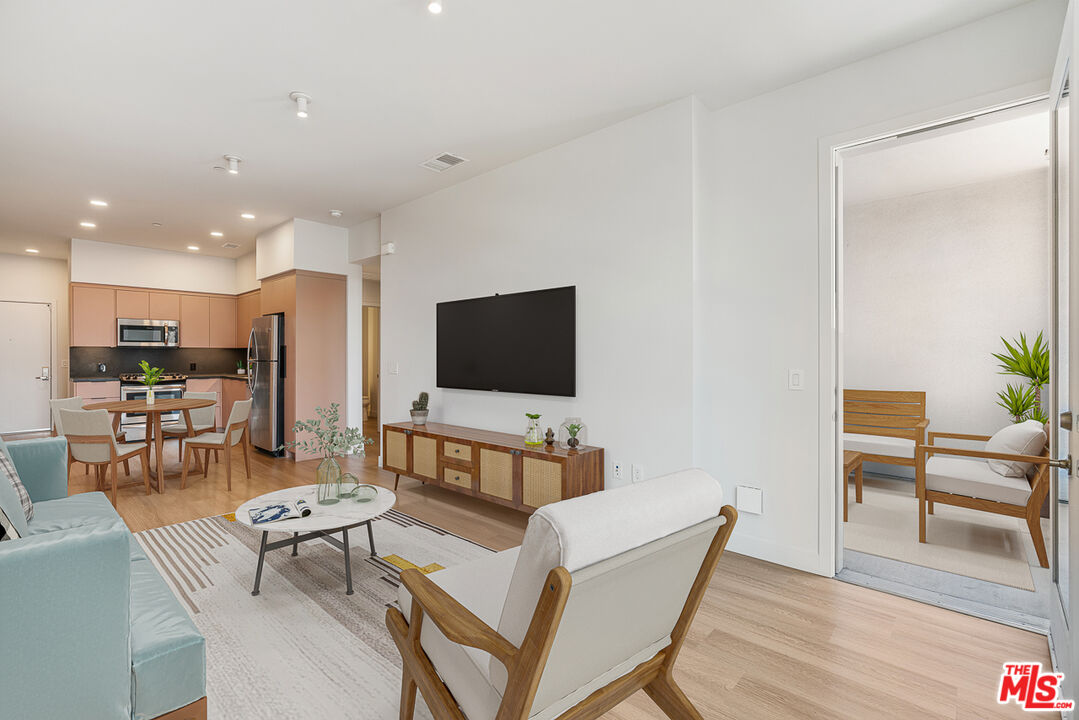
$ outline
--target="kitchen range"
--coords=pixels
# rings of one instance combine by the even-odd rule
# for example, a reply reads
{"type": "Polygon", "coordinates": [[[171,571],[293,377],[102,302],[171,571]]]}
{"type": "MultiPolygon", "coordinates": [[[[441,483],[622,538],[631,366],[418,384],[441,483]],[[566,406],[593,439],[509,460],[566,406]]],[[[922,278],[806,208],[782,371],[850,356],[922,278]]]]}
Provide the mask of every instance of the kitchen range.
{"type": "MultiPolygon", "coordinates": [[[[167,372],[162,374],[154,388],[155,399],[164,399],[181,398],[186,388],[187,375],[174,372],[167,372]]],[[[146,376],[141,373],[123,373],[119,374],[121,400],[145,400],[148,388],[142,383],[146,376]]],[[[145,415],[141,413],[125,413],[121,415],[120,426],[132,440],[145,438],[145,415]]],[[[181,415],[180,411],[162,412],[160,421],[164,424],[179,422],[181,415]]]]}

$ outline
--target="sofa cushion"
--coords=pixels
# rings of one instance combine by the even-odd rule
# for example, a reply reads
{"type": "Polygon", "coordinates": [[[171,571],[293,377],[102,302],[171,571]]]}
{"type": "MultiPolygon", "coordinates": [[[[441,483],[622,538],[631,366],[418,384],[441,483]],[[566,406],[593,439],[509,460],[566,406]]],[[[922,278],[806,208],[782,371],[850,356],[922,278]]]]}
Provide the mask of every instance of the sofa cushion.
{"type": "MultiPolygon", "coordinates": [[[[492,684],[489,671],[492,656],[478,649],[459,645],[448,640],[431,620],[424,620],[421,633],[421,644],[468,718],[495,718],[501,701],[501,691],[492,684]]],[[[428,577],[492,628],[497,627],[520,548],[513,548],[467,564],[431,573],[428,577]]],[[[411,596],[403,584],[399,588],[398,599],[406,619],[411,619],[411,596]]]]}
{"type": "Polygon", "coordinates": [[[843,450],[858,452],[871,455],[881,455],[900,458],[911,459],[915,458],[915,441],[911,439],[867,434],[844,432],[843,437],[843,450]]]}
{"type": "Polygon", "coordinates": [[[1031,494],[1030,482],[1024,477],[1016,478],[1002,475],[994,471],[986,461],[966,458],[934,455],[926,463],[925,473],[926,479],[926,488],[930,490],[989,500],[1021,506],[1026,504],[1031,494]]]}
{"type": "Polygon", "coordinates": [[[0,474],[6,475],[11,484],[17,492],[27,523],[32,520],[34,516],[34,507],[29,494],[22,481],[12,459],[7,451],[0,449],[0,474]]]}
{"type": "Polygon", "coordinates": [[[137,543],[132,541],[130,613],[131,617],[131,630],[130,634],[133,720],[147,720],[168,713],[198,700],[206,695],[205,641],[181,604],[137,543]]]}
{"type": "MultiPolygon", "coordinates": [[[[996,453],[1030,455],[1040,455],[1044,449],[1047,437],[1042,423],[1035,420],[1029,420],[1007,426],[993,435],[984,447],[986,451],[996,453]]],[[[1022,478],[1033,467],[1031,463],[991,459],[987,463],[995,472],[1009,477],[1022,478]]]]}
{"type": "Polygon", "coordinates": [[[14,472],[14,467],[4,452],[0,450],[0,517],[0,527],[3,533],[2,539],[13,539],[24,537],[28,534],[28,523],[19,494],[6,469],[11,467],[11,472],[17,481],[17,476],[14,472]]]}
{"type": "Polygon", "coordinates": [[[118,525],[126,527],[105,494],[100,492],[77,494],[64,498],[36,503],[35,519],[29,524],[29,534],[33,535],[86,526],[103,527],[118,525]]]}

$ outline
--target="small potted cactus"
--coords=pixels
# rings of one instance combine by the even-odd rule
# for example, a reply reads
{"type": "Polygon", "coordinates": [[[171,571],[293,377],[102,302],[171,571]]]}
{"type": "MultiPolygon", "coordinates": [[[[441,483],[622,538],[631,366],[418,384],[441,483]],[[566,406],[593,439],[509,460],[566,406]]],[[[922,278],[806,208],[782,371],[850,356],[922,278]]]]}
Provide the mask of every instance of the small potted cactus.
{"type": "Polygon", "coordinates": [[[428,404],[429,396],[427,392],[421,392],[417,400],[412,402],[411,417],[413,425],[425,425],[428,415],[428,404]]]}

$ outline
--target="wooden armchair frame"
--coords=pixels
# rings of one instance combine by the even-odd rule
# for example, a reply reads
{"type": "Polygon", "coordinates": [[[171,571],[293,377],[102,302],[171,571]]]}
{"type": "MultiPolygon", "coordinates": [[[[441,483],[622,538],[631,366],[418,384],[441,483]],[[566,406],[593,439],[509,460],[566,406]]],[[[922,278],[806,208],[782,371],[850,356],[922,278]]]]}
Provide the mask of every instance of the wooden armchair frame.
{"type": "MultiPolygon", "coordinates": [[[[103,489],[106,466],[111,474],[111,501],[115,508],[117,503],[118,483],[118,472],[117,467],[119,463],[124,463],[125,469],[130,458],[140,457],[142,470],[142,481],[145,486],[145,492],[148,496],[151,491],[148,469],[149,463],[149,445],[140,445],[137,449],[120,455],[117,451],[115,437],[106,435],[84,436],[69,434],[65,434],[68,444],[68,467],[69,471],[73,456],[71,448],[71,444],[84,445],[106,444],[109,448],[110,460],[96,462],[78,461],[86,463],[87,467],[91,465],[95,466],[98,489],[103,489]]],[[[139,484],[135,482],[127,484],[139,484]]]]}
{"type": "MultiPolygon", "coordinates": [[[[400,720],[413,720],[417,688],[422,694],[435,720],[488,720],[484,718],[466,718],[421,645],[421,631],[425,616],[452,642],[488,652],[506,667],[509,679],[495,720],[528,720],[543,671],[571,591],[572,579],[565,567],[551,569],[522,644],[519,649],[415,568],[401,572],[401,581],[412,596],[411,617],[407,622],[401,610],[388,608],[385,621],[403,659],[400,720]]],[[[673,678],[673,666],[737,520],[737,510],[725,505],[719,513],[726,519],[713,538],[671,636],[671,643],[627,674],[608,684],[560,715],[556,720],[595,720],[642,688],[671,720],[704,720],[673,678]]]]}
{"type": "Polygon", "coordinates": [[[936,438],[987,442],[991,436],[957,433],[933,432],[928,434],[928,444],[918,446],[916,450],[916,490],[919,501],[919,542],[926,543],[926,514],[933,514],[933,503],[940,503],[1020,518],[1026,521],[1040,564],[1044,568],[1050,567],[1040,521],[1041,508],[1050,489],[1050,459],[1047,447],[1041,456],[998,453],[985,451],[953,448],[944,448],[934,445],[936,438]],[[1031,486],[1031,494],[1025,506],[926,489],[926,463],[933,454],[947,455],[987,460],[992,459],[1029,463],[1038,466],[1032,478],[1027,478],[1031,486]]]}
{"type": "MultiPolygon", "coordinates": [[[[913,440],[916,447],[925,443],[925,434],[930,421],[926,417],[926,393],[922,391],[890,391],[845,389],[843,398],[844,414],[844,432],[901,438],[913,440]]],[[[911,467],[916,466],[916,458],[908,458],[863,452],[863,461],[911,467]]]]}
{"type": "MultiPolygon", "coordinates": [[[[232,449],[234,445],[230,440],[234,430],[243,430],[239,441],[235,444],[241,446],[247,480],[251,478],[250,465],[250,453],[249,420],[245,419],[228,425],[224,432],[222,443],[214,443],[198,440],[198,435],[187,438],[184,444],[183,463],[181,482],[181,490],[186,487],[189,466],[192,453],[195,453],[196,467],[199,462],[197,450],[204,450],[204,457],[202,461],[203,478],[208,475],[210,451],[222,450],[225,458],[227,489],[231,491],[231,479],[232,449]]],[[[190,418],[186,418],[190,429],[190,418]]]]}

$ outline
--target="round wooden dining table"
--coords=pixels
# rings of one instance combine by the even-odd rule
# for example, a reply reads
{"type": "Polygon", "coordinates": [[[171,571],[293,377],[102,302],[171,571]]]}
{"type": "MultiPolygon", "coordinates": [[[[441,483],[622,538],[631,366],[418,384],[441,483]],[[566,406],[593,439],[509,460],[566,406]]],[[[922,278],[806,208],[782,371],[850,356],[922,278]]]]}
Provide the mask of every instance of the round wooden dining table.
{"type": "Polygon", "coordinates": [[[148,404],[144,399],[100,402],[84,405],[84,410],[105,410],[113,414],[113,428],[118,431],[122,413],[140,413],[146,416],[146,444],[152,449],[156,462],[151,461],[150,473],[156,479],[158,492],[163,493],[165,476],[163,451],[163,438],[161,417],[162,413],[179,411],[183,414],[188,437],[193,437],[194,433],[189,411],[214,405],[216,401],[208,399],[186,398],[156,399],[152,404],[148,404]]]}

